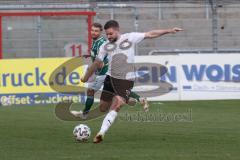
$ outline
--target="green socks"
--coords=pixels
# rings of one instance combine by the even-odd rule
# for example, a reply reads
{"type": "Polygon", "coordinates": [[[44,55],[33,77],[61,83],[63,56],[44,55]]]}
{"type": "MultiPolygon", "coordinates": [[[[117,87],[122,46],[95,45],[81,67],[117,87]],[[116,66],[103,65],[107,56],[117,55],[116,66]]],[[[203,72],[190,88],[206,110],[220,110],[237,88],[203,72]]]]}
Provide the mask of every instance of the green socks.
{"type": "Polygon", "coordinates": [[[85,103],[85,107],[83,111],[84,114],[87,114],[90,110],[94,102],[94,97],[90,96],[88,96],[86,102],[85,103]]]}
{"type": "Polygon", "coordinates": [[[133,92],[131,92],[130,94],[130,98],[131,97],[135,99],[139,102],[140,102],[140,97],[137,93],[133,92]]]}

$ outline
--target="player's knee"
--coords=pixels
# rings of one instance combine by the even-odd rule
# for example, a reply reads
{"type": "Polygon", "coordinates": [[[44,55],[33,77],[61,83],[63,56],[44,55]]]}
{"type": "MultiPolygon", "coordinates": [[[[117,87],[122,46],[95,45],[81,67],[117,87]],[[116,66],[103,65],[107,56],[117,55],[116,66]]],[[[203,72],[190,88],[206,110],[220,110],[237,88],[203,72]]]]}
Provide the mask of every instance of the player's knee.
{"type": "Polygon", "coordinates": [[[93,98],[94,94],[94,90],[92,89],[88,89],[87,92],[87,96],[92,96],[93,98]]]}
{"type": "Polygon", "coordinates": [[[108,107],[103,105],[100,105],[100,106],[99,110],[100,108],[100,112],[107,112],[108,111],[108,107]]]}
{"type": "Polygon", "coordinates": [[[105,102],[100,102],[100,107],[99,105],[100,112],[107,112],[109,108],[109,104],[105,102]]]}
{"type": "Polygon", "coordinates": [[[137,102],[136,101],[135,99],[131,98],[130,97],[127,103],[127,104],[131,106],[135,106],[137,102]]]}
{"type": "Polygon", "coordinates": [[[107,112],[107,108],[105,107],[101,107],[100,105],[100,112],[107,112]]]}

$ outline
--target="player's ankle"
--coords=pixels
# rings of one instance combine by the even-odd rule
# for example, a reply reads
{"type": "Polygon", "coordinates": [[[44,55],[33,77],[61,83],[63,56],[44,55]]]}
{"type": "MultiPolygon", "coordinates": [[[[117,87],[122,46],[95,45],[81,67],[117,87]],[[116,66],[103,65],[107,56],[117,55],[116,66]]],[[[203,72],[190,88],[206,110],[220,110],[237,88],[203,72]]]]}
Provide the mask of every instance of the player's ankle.
{"type": "Polygon", "coordinates": [[[81,114],[86,115],[90,112],[88,111],[82,111],[84,112],[81,114]]]}
{"type": "Polygon", "coordinates": [[[103,132],[99,131],[97,135],[101,135],[104,136],[106,134],[103,132]]]}

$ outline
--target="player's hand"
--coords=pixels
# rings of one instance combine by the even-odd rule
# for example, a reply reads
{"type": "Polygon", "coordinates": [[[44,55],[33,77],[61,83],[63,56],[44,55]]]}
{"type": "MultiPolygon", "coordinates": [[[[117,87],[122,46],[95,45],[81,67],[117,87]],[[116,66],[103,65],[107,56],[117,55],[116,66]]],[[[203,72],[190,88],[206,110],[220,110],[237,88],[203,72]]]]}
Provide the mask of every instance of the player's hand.
{"type": "Polygon", "coordinates": [[[87,79],[84,77],[83,77],[79,80],[82,80],[80,81],[84,83],[87,82],[87,79]]]}
{"type": "Polygon", "coordinates": [[[183,29],[176,27],[174,27],[171,31],[171,33],[175,33],[181,31],[183,31],[183,29]]]}

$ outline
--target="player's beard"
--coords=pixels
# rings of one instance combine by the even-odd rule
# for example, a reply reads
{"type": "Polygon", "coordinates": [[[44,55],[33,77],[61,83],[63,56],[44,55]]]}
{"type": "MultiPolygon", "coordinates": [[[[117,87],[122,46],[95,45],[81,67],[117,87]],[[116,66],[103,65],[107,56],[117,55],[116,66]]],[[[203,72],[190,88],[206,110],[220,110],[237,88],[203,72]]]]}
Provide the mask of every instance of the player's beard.
{"type": "Polygon", "coordinates": [[[116,42],[118,38],[116,38],[109,40],[111,42],[112,43],[116,42]]]}
{"type": "Polygon", "coordinates": [[[92,36],[93,41],[94,40],[97,40],[100,36],[92,36]]]}

